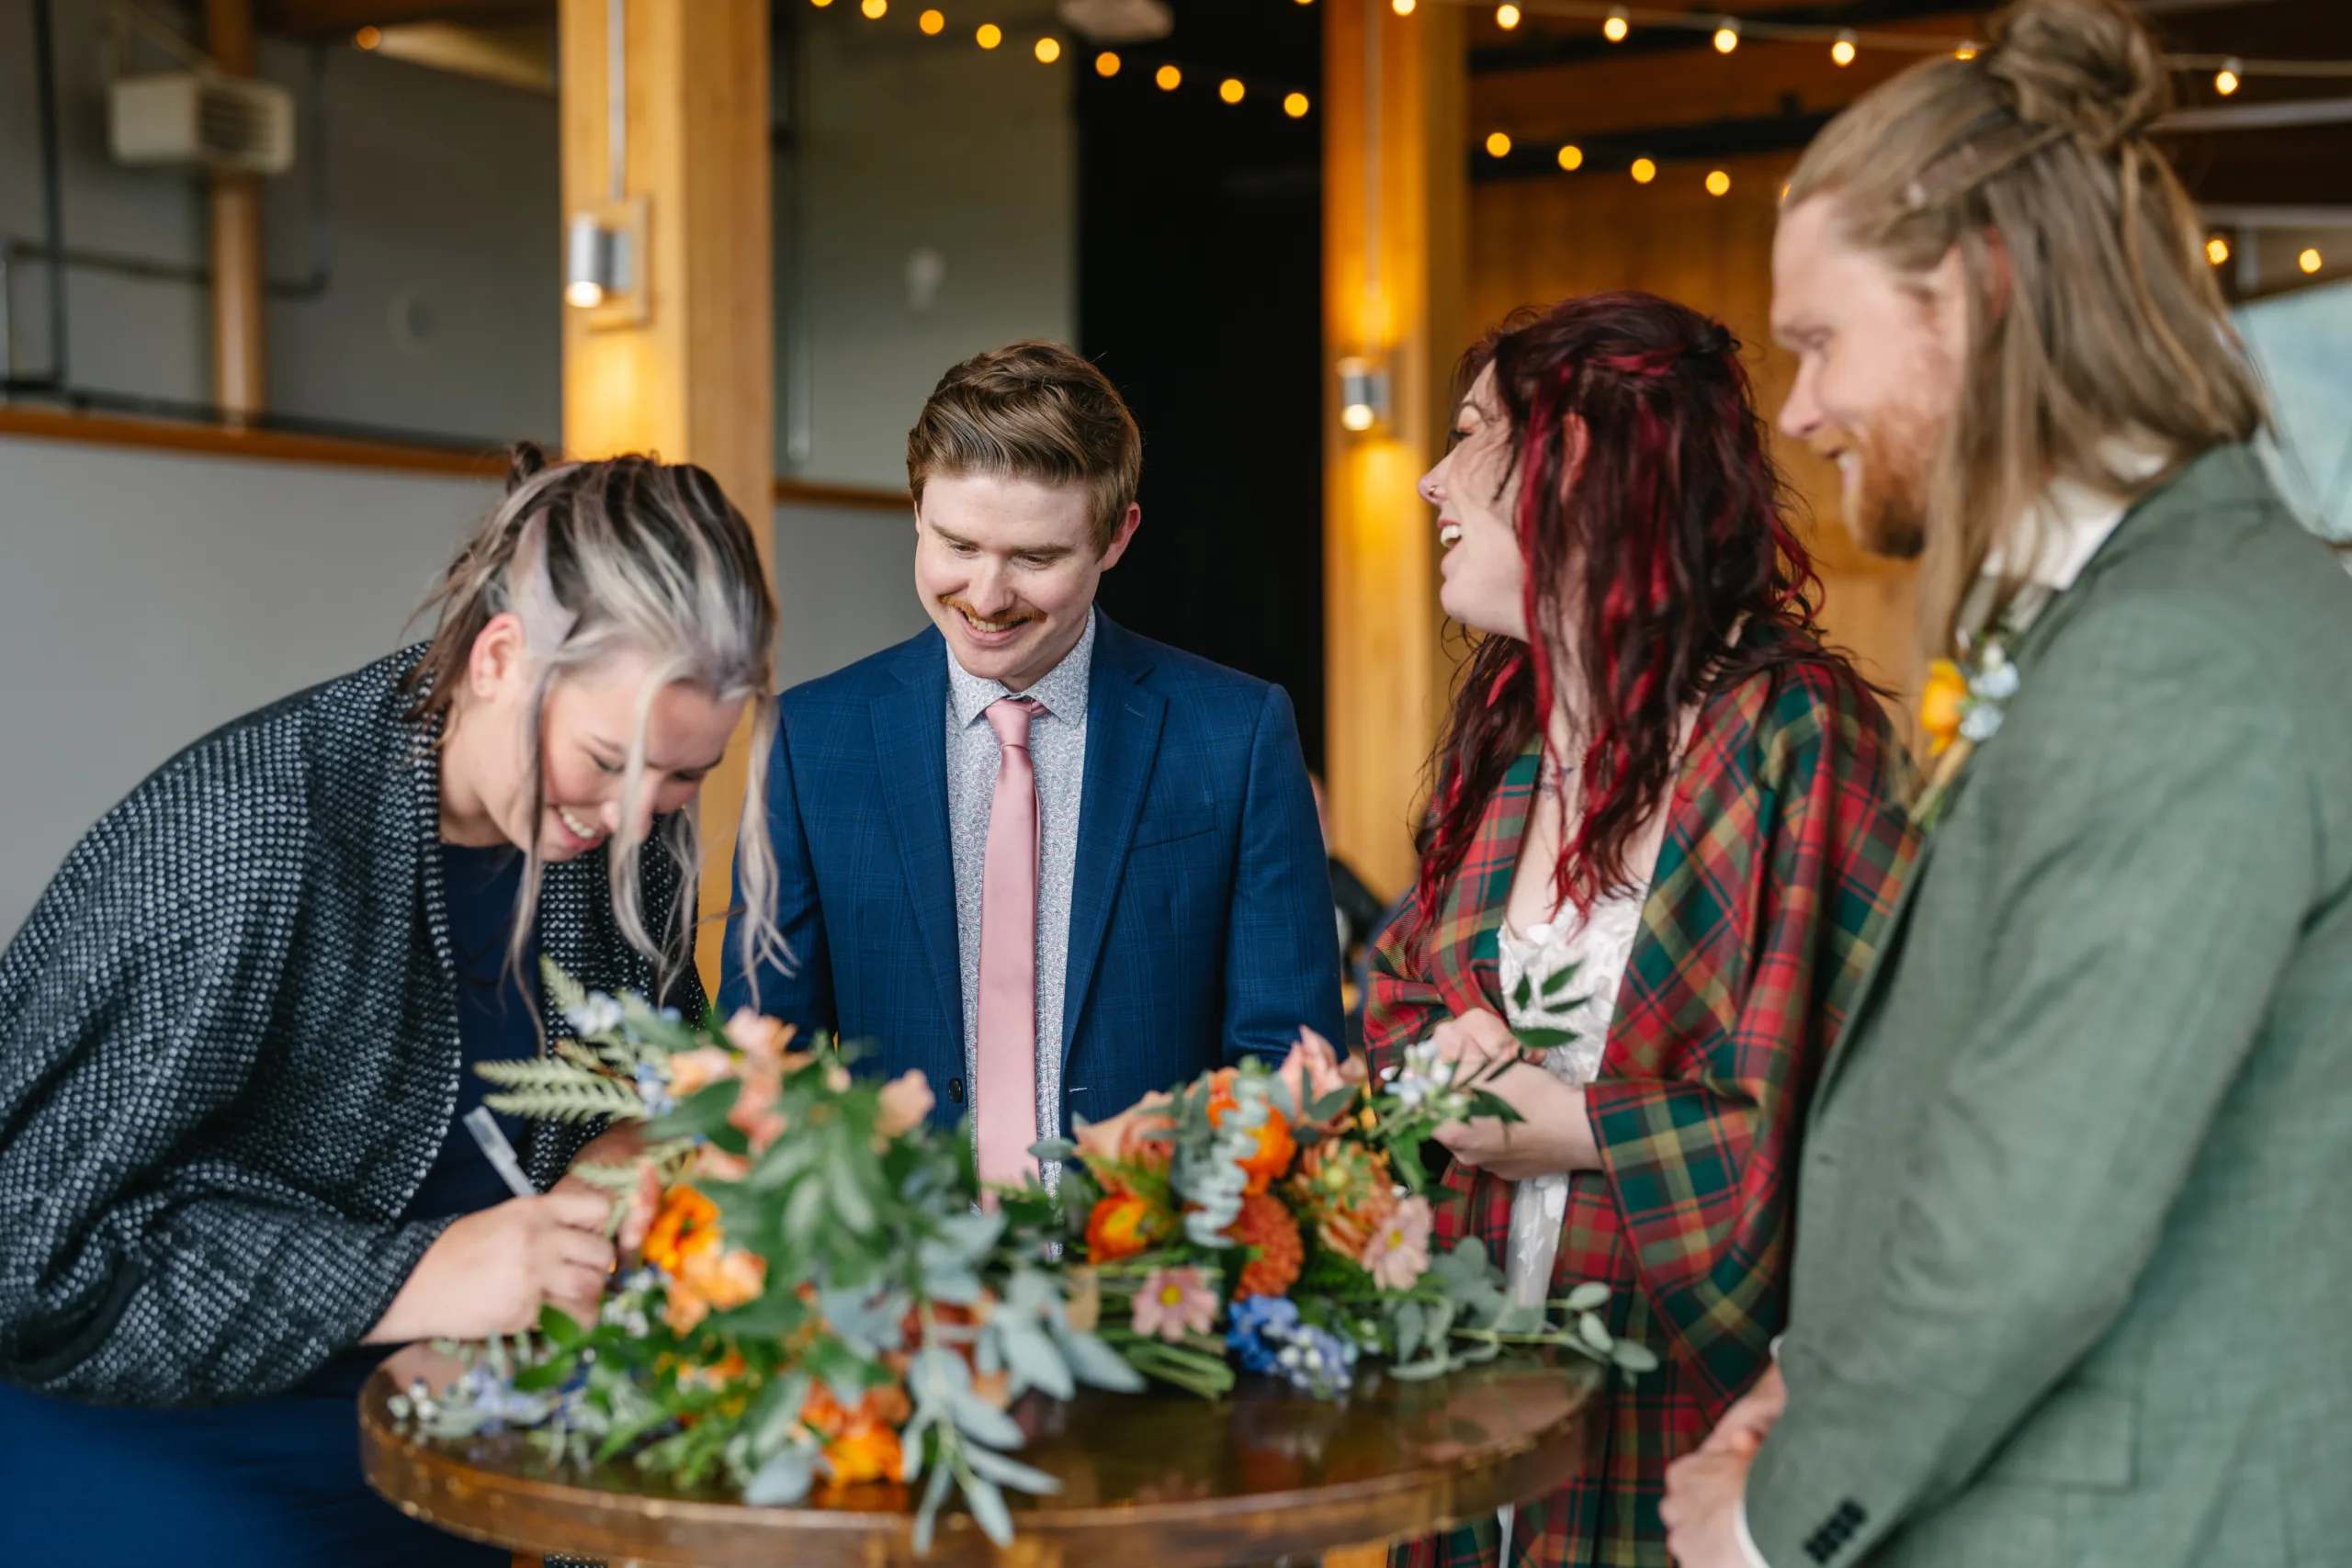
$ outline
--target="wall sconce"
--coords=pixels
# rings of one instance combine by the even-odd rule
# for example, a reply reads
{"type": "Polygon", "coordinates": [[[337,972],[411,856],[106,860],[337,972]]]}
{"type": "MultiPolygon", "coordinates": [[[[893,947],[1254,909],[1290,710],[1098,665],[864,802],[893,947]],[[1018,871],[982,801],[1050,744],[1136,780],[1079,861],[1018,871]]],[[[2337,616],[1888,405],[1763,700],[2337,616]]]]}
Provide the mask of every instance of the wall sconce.
{"type": "Polygon", "coordinates": [[[1386,423],[1390,412],[1389,375],[1384,363],[1363,357],[1351,356],[1340,359],[1336,367],[1340,384],[1340,421],[1344,428],[1354,433],[1364,433],[1386,423]]]}
{"type": "Polygon", "coordinates": [[[640,324],[647,319],[650,290],[646,288],[647,231],[645,199],[639,197],[575,211],[566,230],[564,297],[567,304],[585,313],[592,331],[640,324]]]}

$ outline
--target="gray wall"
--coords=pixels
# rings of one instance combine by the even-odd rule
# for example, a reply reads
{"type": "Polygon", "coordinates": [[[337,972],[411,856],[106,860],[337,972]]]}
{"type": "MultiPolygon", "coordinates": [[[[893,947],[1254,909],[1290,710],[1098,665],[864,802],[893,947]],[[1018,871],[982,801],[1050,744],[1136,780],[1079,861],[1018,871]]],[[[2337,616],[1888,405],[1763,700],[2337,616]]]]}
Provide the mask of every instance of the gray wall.
{"type": "MultiPolygon", "coordinates": [[[[1022,0],[995,14],[1009,36],[997,51],[978,51],[964,20],[935,39],[916,30],[913,3],[868,22],[853,4],[786,9],[777,74],[783,130],[776,162],[779,468],[808,478],[897,487],[903,479],[903,434],[943,369],[972,352],[1025,336],[1075,336],[1075,136],[1069,97],[1078,51],[1049,69],[1028,48],[1051,19],[1046,0],[1022,0]],[[909,262],[921,250],[944,259],[944,278],[928,300],[910,297],[909,262]]],[[[559,435],[560,354],[559,145],[552,96],[440,73],[337,44],[323,52],[324,155],[334,240],[333,288],[321,299],[272,300],[268,312],[270,396],[276,412],[499,442],[559,435]]],[[[206,260],[205,205],[198,183],[179,171],[117,168],[105,149],[107,57],[101,0],[58,0],[68,243],[192,265],[206,260]]],[[[208,300],[198,288],[74,270],[68,275],[73,378],[92,389],[199,402],[210,399],[208,300]]],[[[41,224],[28,0],[0,0],[0,233],[37,238],[41,224]]],[[[309,51],[266,40],[261,71],[304,104],[296,170],[265,184],[265,212],[272,276],[296,280],[311,269],[309,105],[314,93],[309,51]]],[[[46,367],[45,265],[27,260],[12,270],[8,315],[19,369],[46,367]]],[[[159,70],[163,58],[142,46],[134,66],[159,70]]],[[[188,8],[149,0],[150,10],[186,19],[188,8]]]]}
{"type": "MultiPolygon", "coordinates": [[[[174,751],[221,722],[288,693],[355,668],[401,645],[406,621],[468,526],[493,498],[492,487],[462,479],[169,454],[0,436],[0,935],[13,931],[73,843],[98,816],[174,751]]],[[[902,638],[924,623],[910,583],[910,525],[873,511],[790,508],[776,511],[781,679],[803,680],[902,638]]]]}
{"type": "Polygon", "coordinates": [[[803,119],[778,162],[779,465],[809,478],[899,487],[904,483],[904,435],[943,370],[972,353],[1027,337],[1076,341],[1076,138],[1070,97],[1072,74],[1091,53],[1073,49],[1054,67],[1040,65],[1030,51],[1038,34],[1055,27],[1050,6],[1031,0],[989,11],[1007,32],[1000,49],[984,52],[971,40],[976,14],[961,11],[940,38],[925,38],[914,27],[917,0],[905,0],[879,22],[865,20],[853,4],[793,8],[778,80],[794,79],[803,119]],[[927,304],[909,284],[916,253],[931,252],[944,267],[927,304]]]}

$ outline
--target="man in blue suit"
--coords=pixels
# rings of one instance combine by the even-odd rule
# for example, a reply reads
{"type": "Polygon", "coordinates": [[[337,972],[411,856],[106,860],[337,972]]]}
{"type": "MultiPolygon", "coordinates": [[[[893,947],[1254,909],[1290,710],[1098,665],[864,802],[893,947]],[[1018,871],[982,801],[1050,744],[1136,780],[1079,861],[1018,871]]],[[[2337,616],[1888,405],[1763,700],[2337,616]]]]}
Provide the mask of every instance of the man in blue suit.
{"type": "MultiPolygon", "coordinates": [[[[1139,433],[1116,392],[1094,367],[1065,347],[1028,342],[967,360],[944,377],[909,437],[909,476],[917,520],[916,586],[934,626],[909,641],[785,694],[765,788],[775,855],[778,923],[791,955],[757,974],[756,1006],[796,1025],[873,1043],[864,1070],[924,1072],[944,1125],[974,1114],[984,1179],[1017,1181],[1029,1168],[1028,1145],[1248,1054],[1279,1057],[1305,1026],[1340,1037],[1340,977],[1330,882],[1291,705],[1283,690],[1125,631],[1092,605],[1101,574],[1119,560],[1138,525],[1139,433]]],[[[754,1000],[730,939],[722,1009],[754,1000]]]]}

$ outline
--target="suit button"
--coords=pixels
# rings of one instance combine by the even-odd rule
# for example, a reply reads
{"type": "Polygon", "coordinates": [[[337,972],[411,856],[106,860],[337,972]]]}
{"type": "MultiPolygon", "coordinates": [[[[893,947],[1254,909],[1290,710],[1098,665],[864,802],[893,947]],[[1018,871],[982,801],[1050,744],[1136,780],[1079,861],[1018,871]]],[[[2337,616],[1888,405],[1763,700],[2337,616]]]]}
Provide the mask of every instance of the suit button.
{"type": "Polygon", "coordinates": [[[952,1077],[946,1086],[948,1098],[953,1103],[961,1104],[965,1101],[966,1094],[964,1080],[960,1077],[952,1077]]]}

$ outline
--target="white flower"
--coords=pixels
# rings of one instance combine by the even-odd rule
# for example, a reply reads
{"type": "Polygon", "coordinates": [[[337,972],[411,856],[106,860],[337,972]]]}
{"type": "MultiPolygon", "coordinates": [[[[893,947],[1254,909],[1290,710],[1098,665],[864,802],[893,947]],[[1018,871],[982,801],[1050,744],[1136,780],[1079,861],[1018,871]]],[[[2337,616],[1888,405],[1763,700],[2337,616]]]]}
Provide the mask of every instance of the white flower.
{"type": "Polygon", "coordinates": [[[1985,668],[1971,677],[1968,683],[1972,694],[1983,701],[1996,703],[2005,702],[2015,694],[2020,683],[2021,677],[2014,664],[1990,662],[1989,658],[1985,668]]]}
{"type": "Polygon", "coordinates": [[[591,1038],[617,1032],[623,1025],[625,1016],[620,1004],[610,996],[601,992],[594,992],[586,997],[581,1004],[569,1010],[568,1018],[581,1036],[591,1038]]]}
{"type": "Polygon", "coordinates": [[[2001,726],[2004,712],[1997,706],[1982,703],[1971,706],[1962,718],[1958,733],[1973,743],[1981,744],[1992,739],[2001,726]]]}

